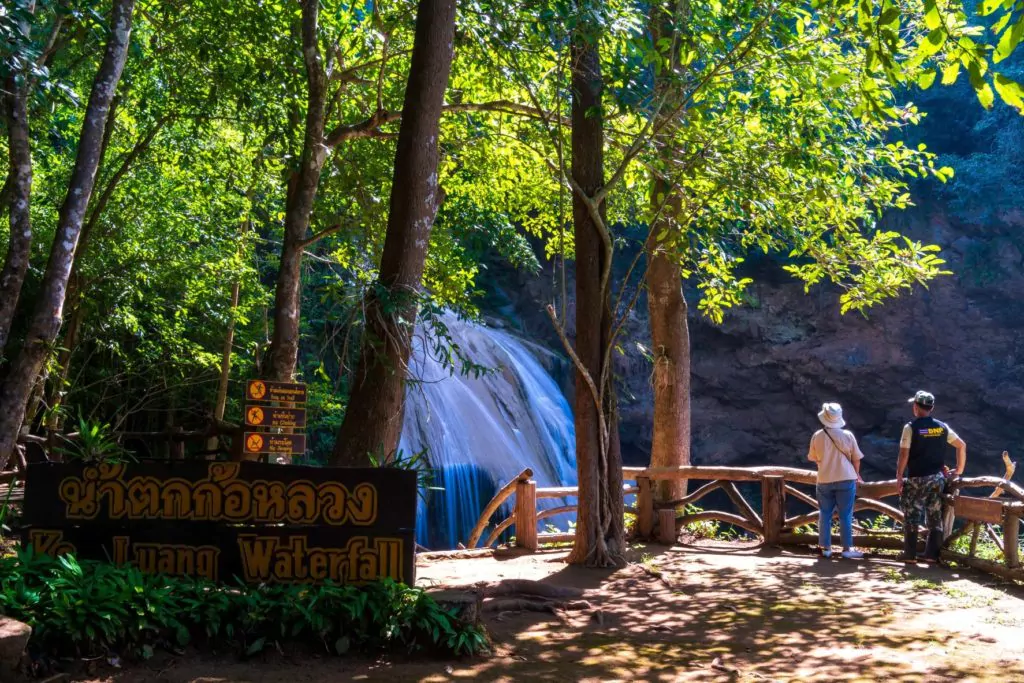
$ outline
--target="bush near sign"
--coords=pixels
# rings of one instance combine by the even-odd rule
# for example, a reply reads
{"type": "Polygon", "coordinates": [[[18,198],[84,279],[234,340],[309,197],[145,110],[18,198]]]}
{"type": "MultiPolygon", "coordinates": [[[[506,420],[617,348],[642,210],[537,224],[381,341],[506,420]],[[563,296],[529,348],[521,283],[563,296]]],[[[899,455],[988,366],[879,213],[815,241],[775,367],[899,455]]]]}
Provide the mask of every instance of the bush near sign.
{"type": "Polygon", "coordinates": [[[187,575],[222,581],[236,576],[247,582],[314,583],[329,580],[341,583],[362,583],[385,577],[408,583],[414,582],[416,473],[390,468],[346,468],[286,467],[256,463],[148,462],[97,465],[42,463],[28,466],[22,538],[39,552],[54,555],[73,553],[84,559],[106,559],[138,566],[142,572],[187,575]]]}
{"type": "Polygon", "coordinates": [[[247,382],[246,397],[247,401],[274,402],[280,402],[302,404],[307,403],[307,389],[305,384],[276,382],[266,380],[252,379],[247,382]]]}

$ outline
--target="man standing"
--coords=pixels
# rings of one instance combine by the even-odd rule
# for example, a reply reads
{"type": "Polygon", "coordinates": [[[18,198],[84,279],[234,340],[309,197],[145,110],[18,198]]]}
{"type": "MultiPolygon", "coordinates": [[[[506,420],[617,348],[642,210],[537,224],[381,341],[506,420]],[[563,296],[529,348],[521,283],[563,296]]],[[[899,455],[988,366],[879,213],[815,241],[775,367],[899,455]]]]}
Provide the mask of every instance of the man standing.
{"type": "Polygon", "coordinates": [[[943,469],[948,446],[956,448],[956,476],[962,475],[966,462],[966,444],[948,425],[931,417],[934,406],[935,398],[931,393],[919,391],[907,402],[911,402],[915,419],[903,427],[896,475],[901,508],[905,517],[904,530],[904,561],[915,561],[917,554],[918,528],[924,514],[929,532],[924,557],[924,561],[938,561],[943,539],[942,518],[942,499],[945,480],[943,469]]]}

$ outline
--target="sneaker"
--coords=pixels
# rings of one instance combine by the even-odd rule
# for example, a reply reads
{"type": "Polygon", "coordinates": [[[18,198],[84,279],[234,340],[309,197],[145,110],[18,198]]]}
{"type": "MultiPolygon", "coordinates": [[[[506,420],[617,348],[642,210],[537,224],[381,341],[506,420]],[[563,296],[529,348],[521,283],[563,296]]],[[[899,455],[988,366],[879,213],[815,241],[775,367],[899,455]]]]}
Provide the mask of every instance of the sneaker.
{"type": "Polygon", "coordinates": [[[864,557],[864,555],[862,552],[854,550],[842,551],[842,557],[848,559],[860,559],[864,557]]]}
{"type": "Polygon", "coordinates": [[[831,558],[832,554],[832,553],[831,549],[823,549],[821,552],[822,557],[828,559],[826,558],[831,558]]]}

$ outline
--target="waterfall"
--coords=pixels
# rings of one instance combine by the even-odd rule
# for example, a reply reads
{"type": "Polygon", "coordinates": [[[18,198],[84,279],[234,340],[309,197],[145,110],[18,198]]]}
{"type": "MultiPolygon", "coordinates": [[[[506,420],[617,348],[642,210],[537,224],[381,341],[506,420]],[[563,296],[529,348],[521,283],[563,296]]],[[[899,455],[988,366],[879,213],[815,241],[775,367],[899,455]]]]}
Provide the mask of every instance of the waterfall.
{"type": "MultiPolygon", "coordinates": [[[[551,352],[504,331],[457,318],[449,312],[440,317],[452,340],[470,362],[492,370],[480,376],[464,376],[458,371],[459,361],[454,358],[455,372],[437,357],[434,341],[420,325],[415,334],[409,368],[410,383],[406,391],[406,406],[400,447],[405,454],[425,451],[435,476],[432,485],[444,490],[429,490],[418,506],[417,542],[431,549],[454,548],[458,542],[465,542],[477,518],[496,490],[529,466],[539,486],[571,486],[576,484],[573,412],[558,386],[539,360],[555,358],[551,352]]],[[[566,529],[568,520],[564,515],[546,521],[566,529]]],[[[549,499],[540,501],[546,508],[566,502],[549,499]]]]}

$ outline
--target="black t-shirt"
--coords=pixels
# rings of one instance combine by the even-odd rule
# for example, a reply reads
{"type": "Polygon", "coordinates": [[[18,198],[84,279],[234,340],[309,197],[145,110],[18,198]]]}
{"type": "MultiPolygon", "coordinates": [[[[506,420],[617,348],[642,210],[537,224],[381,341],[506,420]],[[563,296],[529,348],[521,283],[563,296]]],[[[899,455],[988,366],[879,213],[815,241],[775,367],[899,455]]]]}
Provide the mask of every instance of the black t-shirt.
{"type": "Polygon", "coordinates": [[[946,424],[931,417],[920,417],[907,424],[911,431],[911,439],[906,477],[922,477],[934,475],[941,472],[949,450],[949,443],[950,429],[946,424]]]}

